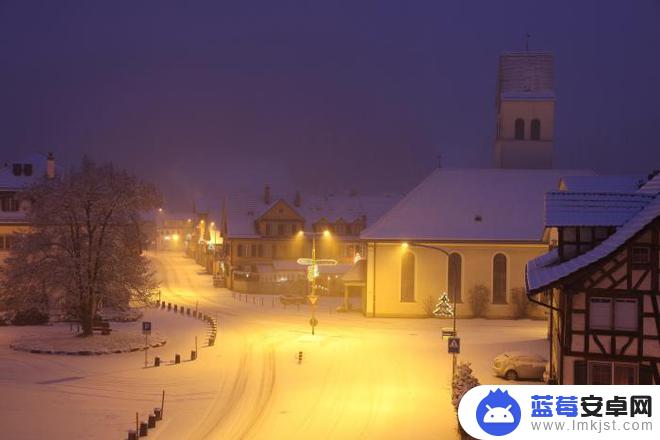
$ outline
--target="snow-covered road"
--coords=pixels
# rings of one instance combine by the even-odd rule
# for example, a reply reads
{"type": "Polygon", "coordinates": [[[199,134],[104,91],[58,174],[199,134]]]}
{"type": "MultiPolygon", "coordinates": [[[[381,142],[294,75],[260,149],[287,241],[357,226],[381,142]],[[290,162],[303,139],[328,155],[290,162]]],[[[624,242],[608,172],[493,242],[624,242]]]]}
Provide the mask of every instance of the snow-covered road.
{"type": "MultiPolygon", "coordinates": [[[[63,438],[122,438],[138,411],[143,415],[159,404],[161,389],[166,389],[165,418],[149,436],[161,439],[403,439],[457,439],[455,418],[450,400],[451,359],[438,331],[445,324],[432,319],[370,319],[357,314],[333,314],[321,298],[316,335],[311,336],[306,307],[282,309],[267,299],[263,305],[237,301],[227,289],[212,288],[212,280],[193,261],[175,253],[160,253],[151,255],[162,282],[162,299],[218,316],[219,332],[215,346],[201,348],[198,361],[157,368],[141,368],[142,353],[85,358],[35,355],[10,351],[6,346],[19,330],[0,327],[0,386],[4,395],[0,402],[0,425],[12,439],[63,438]],[[301,364],[297,358],[299,351],[304,352],[301,364]],[[37,422],[32,413],[44,418],[37,422]]],[[[499,382],[490,375],[489,366],[494,355],[504,350],[532,349],[543,354],[545,326],[542,322],[518,321],[461,320],[458,327],[462,338],[462,357],[469,359],[483,384],[499,382]]],[[[202,337],[206,331],[201,322],[156,309],[148,314],[156,329],[162,329],[168,338],[166,346],[149,353],[170,360],[177,351],[187,358],[195,336],[202,337]]]]}

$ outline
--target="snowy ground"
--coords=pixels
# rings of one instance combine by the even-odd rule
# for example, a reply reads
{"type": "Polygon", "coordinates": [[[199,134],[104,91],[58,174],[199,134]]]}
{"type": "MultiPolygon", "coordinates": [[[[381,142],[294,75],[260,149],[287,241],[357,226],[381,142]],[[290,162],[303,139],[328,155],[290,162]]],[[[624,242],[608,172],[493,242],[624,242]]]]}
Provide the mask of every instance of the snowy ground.
{"type": "Polygon", "coordinates": [[[153,332],[146,340],[141,331],[141,322],[118,323],[114,322],[111,325],[111,334],[105,336],[96,331],[93,336],[84,338],[76,336],[78,326],[66,323],[56,323],[52,325],[25,327],[17,332],[19,336],[10,344],[14,349],[27,351],[36,350],[58,354],[85,352],[91,354],[111,354],[115,352],[121,352],[143,350],[145,346],[161,346],[167,341],[161,334],[153,332]]]}
{"type": "MultiPolygon", "coordinates": [[[[283,439],[321,438],[334,439],[456,439],[456,423],[449,395],[451,360],[438,329],[450,324],[431,319],[369,319],[355,313],[339,314],[321,300],[316,336],[310,335],[308,309],[273,307],[272,302],[239,302],[225,289],[213,289],[211,279],[197,264],[177,254],[159,253],[152,257],[162,279],[162,300],[199,309],[218,318],[220,327],[216,346],[201,348],[198,361],[145,369],[143,352],[88,358],[40,355],[10,351],[8,344],[22,329],[0,327],[0,425],[8,439],[64,438],[121,438],[134,422],[136,410],[143,416],[159,403],[161,390],[166,389],[165,418],[148,437],[164,439],[229,439],[238,438],[283,439]],[[302,364],[297,361],[298,351],[304,352],[302,364]]],[[[545,324],[535,321],[459,320],[458,327],[462,342],[462,359],[469,360],[482,383],[501,383],[490,374],[490,361],[500,351],[530,349],[545,355],[545,324]]],[[[166,346],[148,351],[150,359],[155,354],[169,361],[177,351],[187,360],[196,335],[201,338],[208,330],[203,322],[157,309],[144,315],[168,339],[166,346]]]]}

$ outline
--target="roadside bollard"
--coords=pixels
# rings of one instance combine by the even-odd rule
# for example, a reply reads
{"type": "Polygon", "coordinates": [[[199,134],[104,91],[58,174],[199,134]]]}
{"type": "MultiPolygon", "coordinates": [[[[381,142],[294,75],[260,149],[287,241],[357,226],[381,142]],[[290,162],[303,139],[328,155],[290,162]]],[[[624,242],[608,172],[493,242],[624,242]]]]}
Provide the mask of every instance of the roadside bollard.
{"type": "Polygon", "coordinates": [[[154,367],[159,367],[160,365],[160,359],[159,357],[155,357],[154,360],[154,367]]]}
{"type": "Polygon", "coordinates": [[[180,358],[180,354],[176,353],[178,354],[175,354],[175,359],[174,363],[176,364],[180,364],[181,360],[180,358]]]}
{"type": "Polygon", "coordinates": [[[208,346],[212,347],[213,345],[214,347],[215,338],[213,337],[209,337],[208,346]]]}
{"type": "Polygon", "coordinates": [[[167,306],[167,310],[170,311],[171,309],[171,303],[168,303],[167,306]]]}
{"type": "Polygon", "coordinates": [[[157,421],[163,420],[162,419],[162,415],[161,408],[157,407],[158,408],[154,408],[154,415],[157,421]]]}
{"type": "Polygon", "coordinates": [[[139,433],[139,437],[146,437],[148,434],[148,423],[143,421],[141,423],[140,421],[139,433]]]}
{"type": "Polygon", "coordinates": [[[193,311],[192,314],[193,318],[197,318],[197,311],[193,311]]]}
{"type": "Polygon", "coordinates": [[[195,350],[191,350],[190,360],[192,361],[196,360],[197,356],[197,352],[195,350]]]}
{"type": "Polygon", "coordinates": [[[304,352],[300,351],[298,353],[297,359],[298,357],[298,363],[300,364],[302,361],[303,357],[303,353],[304,352]]]}
{"type": "Polygon", "coordinates": [[[190,308],[188,308],[186,309],[186,313],[189,317],[191,313],[190,308]]]}
{"type": "Polygon", "coordinates": [[[180,312],[183,316],[184,312],[184,308],[183,305],[180,309],[180,312]]]}
{"type": "Polygon", "coordinates": [[[176,308],[179,307],[175,304],[173,309],[175,313],[179,310],[176,308]]]}
{"type": "Polygon", "coordinates": [[[153,415],[149,415],[148,418],[148,428],[151,429],[155,428],[156,426],[156,417],[153,415]]]}
{"type": "Polygon", "coordinates": [[[129,430],[128,433],[128,440],[137,440],[138,437],[136,431],[134,430],[129,430]]]}

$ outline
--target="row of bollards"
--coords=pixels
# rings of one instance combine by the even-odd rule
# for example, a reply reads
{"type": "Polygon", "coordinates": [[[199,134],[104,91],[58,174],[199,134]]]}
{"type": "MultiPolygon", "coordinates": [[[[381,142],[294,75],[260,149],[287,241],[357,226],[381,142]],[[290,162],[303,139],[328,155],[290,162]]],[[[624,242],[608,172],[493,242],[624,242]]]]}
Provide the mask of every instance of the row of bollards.
{"type": "Polygon", "coordinates": [[[164,400],[165,396],[165,392],[163,389],[162,395],[161,406],[154,408],[153,413],[148,415],[147,420],[139,421],[139,413],[136,412],[135,417],[135,429],[128,430],[128,440],[136,440],[140,437],[148,437],[148,430],[156,428],[157,422],[162,420],[163,416],[164,400]]]}
{"type": "MultiPolygon", "coordinates": [[[[171,302],[161,301],[159,305],[161,309],[166,309],[169,311],[173,310],[175,313],[179,313],[207,322],[210,327],[208,334],[208,346],[214,346],[215,341],[217,334],[217,319],[205,314],[189,308],[185,308],[176,304],[172,304],[171,302]]],[[[190,355],[190,361],[195,361],[198,356],[197,337],[195,337],[195,349],[192,349],[190,355]]],[[[175,353],[174,364],[181,364],[181,354],[175,353]]],[[[154,357],[154,367],[159,367],[161,363],[161,359],[158,357],[154,357]]]]}

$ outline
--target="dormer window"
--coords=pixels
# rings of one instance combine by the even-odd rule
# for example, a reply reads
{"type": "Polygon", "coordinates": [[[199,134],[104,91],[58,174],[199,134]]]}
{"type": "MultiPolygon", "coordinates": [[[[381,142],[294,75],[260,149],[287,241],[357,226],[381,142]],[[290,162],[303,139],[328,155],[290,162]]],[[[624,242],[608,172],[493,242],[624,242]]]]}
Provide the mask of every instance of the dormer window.
{"type": "Polygon", "coordinates": [[[33,173],[33,168],[32,164],[23,164],[23,174],[26,176],[31,176],[33,173]]]}
{"type": "Polygon", "coordinates": [[[12,167],[13,175],[16,176],[20,176],[22,175],[22,171],[23,169],[21,164],[13,164],[12,167]]]}
{"type": "Polygon", "coordinates": [[[541,138],[541,123],[539,119],[533,119],[531,122],[531,131],[530,135],[532,140],[540,140],[541,138]]]}

